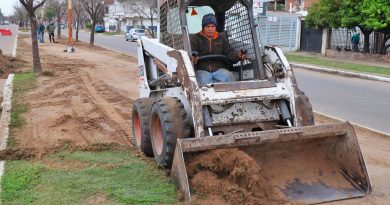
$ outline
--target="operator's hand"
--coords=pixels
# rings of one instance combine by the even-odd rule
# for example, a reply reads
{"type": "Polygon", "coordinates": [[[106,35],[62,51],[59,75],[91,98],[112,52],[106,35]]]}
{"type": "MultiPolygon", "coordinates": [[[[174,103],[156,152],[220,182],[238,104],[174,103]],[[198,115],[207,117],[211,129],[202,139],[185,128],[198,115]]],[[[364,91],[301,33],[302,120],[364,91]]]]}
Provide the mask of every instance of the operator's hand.
{"type": "Polygon", "coordinates": [[[239,50],[238,56],[239,60],[243,60],[248,58],[247,53],[244,54],[240,51],[239,50]]]}
{"type": "Polygon", "coordinates": [[[198,57],[192,56],[192,61],[194,65],[197,64],[198,60],[198,57]]]}

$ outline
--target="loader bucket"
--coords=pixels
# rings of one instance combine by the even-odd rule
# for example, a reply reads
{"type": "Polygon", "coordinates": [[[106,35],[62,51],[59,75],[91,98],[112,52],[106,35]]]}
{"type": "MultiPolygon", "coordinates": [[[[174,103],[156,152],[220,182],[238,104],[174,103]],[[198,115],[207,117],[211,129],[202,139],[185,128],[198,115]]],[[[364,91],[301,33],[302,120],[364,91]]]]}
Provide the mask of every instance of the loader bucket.
{"type": "Polygon", "coordinates": [[[260,167],[257,178],[264,179],[262,186],[268,186],[281,198],[287,202],[302,204],[313,204],[364,196],[371,192],[371,185],[353,126],[347,122],[338,124],[303,127],[245,133],[239,133],[200,138],[178,139],[171,171],[171,179],[184,194],[185,198],[191,201],[191,176],[187,175],[187,167],[196,156],[209,153],[215,150],[235,149],[245,153],[252,158],[255,163],[253,166],[260,167]]]}

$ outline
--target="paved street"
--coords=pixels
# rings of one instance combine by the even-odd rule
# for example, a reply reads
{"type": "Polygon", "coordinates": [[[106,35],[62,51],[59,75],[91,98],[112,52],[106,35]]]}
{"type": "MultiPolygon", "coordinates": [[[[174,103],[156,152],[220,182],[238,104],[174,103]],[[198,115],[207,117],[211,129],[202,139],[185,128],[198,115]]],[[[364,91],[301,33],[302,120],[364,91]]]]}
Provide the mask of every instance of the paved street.
{"type": "Polygon", "coordinates": [[[18,26],[14,25],[1,25],[0,28],[3,29],[7,29],[7,28],[11,29],[12,35],[13,36],[4,36],[0,35],[0,49],[2,49],[3,53],[3,54],[11,56],[13,50],[16,37],[18,30],[18,26]]]}
{"type": "MultiPolygon", "coordinates": [[[[108,36],[98,33],[97,35],[95,32],[95,45],[97,45],[116,51],[128,54],[129,55],[136,56],[137,49],[136,46],[136,42],[126,42],[124,36],[108,36]]],[[[90,43],[89,42],[90,36],[90,32],[80,31],[79,34],[79,40],[90,43]]],[[[63,28],[62,32],[62,36],[67,36],[68,30],[63,28]]],[[[75,33],[74,31],[73,37],[75,37],[75,33]]]]}
{"type": "Polygon", "coordinates": [[[340,76],[305,70],[303,69],[295,68],[294,71],[297,78],[298,84],[308,96],[312,103],[314,110],[319,112],[375,129],[383,132],[390,133],[390,108],[390,83],[344,77],[340,76]]]}
{"type": "MultiPolygon", "coordinates": [[[[322,113],[365,126],[384,132],[390,133],[390,108],[390,84],[381,82],[351,78],[310,71],[296,68],[295,73],[300,87],[309,97],[313,105],[313,109],[318,112],[322,113]]],[[[96,44],[116,51],[123,52],[136,56],[136,44],[125,41],[123,36],[106,36],[98,34],[95,40],[96,44]]],[[[80,32],[80,40],[88,42],[90,33],[80,32]]]]}

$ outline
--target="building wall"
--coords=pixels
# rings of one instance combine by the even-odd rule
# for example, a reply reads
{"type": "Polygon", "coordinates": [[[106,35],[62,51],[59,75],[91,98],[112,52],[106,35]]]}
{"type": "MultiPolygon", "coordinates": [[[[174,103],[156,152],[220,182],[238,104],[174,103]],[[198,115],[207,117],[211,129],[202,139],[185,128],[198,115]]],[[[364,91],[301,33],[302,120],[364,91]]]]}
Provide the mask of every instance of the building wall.
{"type": "Polygon", "coordinates": [[[320,0],[286,0],[285,3],[285,10],[289,12],[290,8],[290,4],[291,2],[292,6],[293,11],[291,12],[297,12],[301,10],[303,10],[307,11],[310,6],[314,3],[318,2],[320,0]],[[297,3],[301,5],[297,7],[297,3]],[[302,7],[303,4],[303,9],[302,7]]]}
{"type": "MultiPolygon", "coordinates": [[[[145,26],[146,27],[151,26],[151,20],[144,15],[142,15],[142,24],[139,13],[131,9],[130,9],[129,5],[121,3],[116,0],[114,0],[112,4],[105,5],[107,7],[104,19],[104,23],[106,31],[113,32],[121,32],[125,33],[130,29],[128,28],[145,26]]],[[[153,20],[154,27],[157,23],[157,14],[153,20]]],[[[144,7],[145,12],[148,13],[147,11],[148,7],[144,7]]]]}

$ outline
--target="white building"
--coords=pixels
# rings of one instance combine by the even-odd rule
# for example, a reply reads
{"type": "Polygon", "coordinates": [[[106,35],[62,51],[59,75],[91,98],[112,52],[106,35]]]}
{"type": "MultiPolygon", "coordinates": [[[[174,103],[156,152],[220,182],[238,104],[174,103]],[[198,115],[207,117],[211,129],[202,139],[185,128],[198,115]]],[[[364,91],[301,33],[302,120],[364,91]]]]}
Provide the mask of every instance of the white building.
{"type": "Polygon", "coordinates": [[[121,32],[125,33],[130,29],[136,27],[142,27],[151,29],[151,25],[156,31],[157,19],[157,10],[151,6],[145,3],[146,2],[141,0],[131,1],[129,0],[122,3],[117,0],[105,0],[105,11],[104,22],[105,30],[111,32],[121,32]],[[151,18],[153,15],[153,19],[151,18]],[[129,3],[134,2],[136,3],[129,3]]]}

